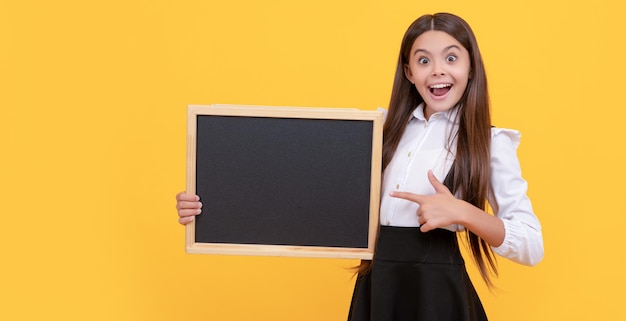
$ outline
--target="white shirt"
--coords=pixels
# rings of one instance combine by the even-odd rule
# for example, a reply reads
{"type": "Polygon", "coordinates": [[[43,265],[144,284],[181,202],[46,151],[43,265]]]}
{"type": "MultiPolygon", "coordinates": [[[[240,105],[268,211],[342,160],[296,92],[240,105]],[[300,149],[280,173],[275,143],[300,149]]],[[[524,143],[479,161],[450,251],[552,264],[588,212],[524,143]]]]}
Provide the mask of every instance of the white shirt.
{"type": "MultiPolygon", "coordinates": [[[[441,183],[453,165],[456,148],[456,141],[448,142],[448,137],[458,130],[458,120],[454,120],[456,108],[446,112],[439,112],[432,115],[429,120],[425,119],[422,104],[413,113],[393,158],[384,173],[381,195],[380,224],[384,225],[408,227],[419,227],[416,213],[419,205],[413,202],[388,196],[391,191],[405,191],[418,194],[429,195],[434,194],[434,190],[427,177],[428,170],[432,170],[441,183]]],[[[494,211],[494,215],[502,219],[505,229],[505,240],[499,247],[492,247],[494,253],[525,265],[536,265],[543,257],[543,241],[540,224],[532,209],[532,205],[527,195],[527,182],[522,178],[520,165],[516,153],[521,136],[518,131],[500,128],[491,128],[491,182],[495,199],[488,200],[494,211]]],[[[445,228],[453,231],[464,230],[463,226],[452,225],[445,228]]]]}

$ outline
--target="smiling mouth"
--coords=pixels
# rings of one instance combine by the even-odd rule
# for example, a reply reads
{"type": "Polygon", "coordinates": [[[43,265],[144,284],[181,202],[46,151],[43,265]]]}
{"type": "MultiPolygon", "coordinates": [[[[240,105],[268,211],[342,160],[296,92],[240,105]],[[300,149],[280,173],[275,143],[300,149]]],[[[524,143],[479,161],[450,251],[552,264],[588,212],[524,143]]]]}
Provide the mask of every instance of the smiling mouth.
{"type": "Polygon", "coordinates": [[[434,84],[436,85],[431,85],[429,88],[431,93],[436,96],[442,96],[448,93],[452,86],[451,84],[434,84]]]}

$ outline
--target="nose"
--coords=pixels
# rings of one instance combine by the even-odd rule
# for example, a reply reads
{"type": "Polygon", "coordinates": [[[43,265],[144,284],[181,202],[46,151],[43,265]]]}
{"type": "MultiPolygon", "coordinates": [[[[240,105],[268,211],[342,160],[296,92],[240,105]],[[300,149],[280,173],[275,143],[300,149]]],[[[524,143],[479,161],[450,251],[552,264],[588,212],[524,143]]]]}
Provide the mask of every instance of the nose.
{"type": "Polygon", "coordinates": [[[432,76],[437,77],[446,75],[445,74],[445,63],[442,61],[436,60],[432,61],[432,67],[431,72],[432,70],[432,76]]]}

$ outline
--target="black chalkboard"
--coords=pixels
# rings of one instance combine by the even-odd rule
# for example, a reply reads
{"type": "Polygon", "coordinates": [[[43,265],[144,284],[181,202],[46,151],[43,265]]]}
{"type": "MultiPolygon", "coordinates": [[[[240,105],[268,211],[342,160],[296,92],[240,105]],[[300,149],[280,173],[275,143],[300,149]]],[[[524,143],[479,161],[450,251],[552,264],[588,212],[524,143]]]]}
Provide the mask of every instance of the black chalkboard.
{"type": "Polygon", "coordinates": [[[187,179],[195,181],[195,193],[200,196],[203,203],[203,214],[197,216],[192,228],[193,239],[188,241],[188,252],[260,255],[280,255],[370,258],[377,224],[380,186],[380,131],[382,116],[380,112],[366,112],[356,110],[245,106],[190,106],[190,146],[193,166],[194,177],[187,179]]]}

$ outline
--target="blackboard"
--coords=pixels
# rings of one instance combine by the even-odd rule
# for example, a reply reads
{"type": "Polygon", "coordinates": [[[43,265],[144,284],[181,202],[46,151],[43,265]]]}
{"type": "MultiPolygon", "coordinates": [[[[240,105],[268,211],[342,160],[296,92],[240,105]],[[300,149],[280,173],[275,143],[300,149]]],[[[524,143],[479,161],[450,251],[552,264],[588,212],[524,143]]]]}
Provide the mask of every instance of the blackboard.
{"type": "Polygon", "coordinates": [[[207,106],[188,106],[188,152],[187,191],[199,195],[203,204],[203,212],[186,228],[188,253],[249,255],[300,256],[371,259],[378,222],[381,163],[382,129],[382,112],[351,109],[215,105],[207,106]]]}

